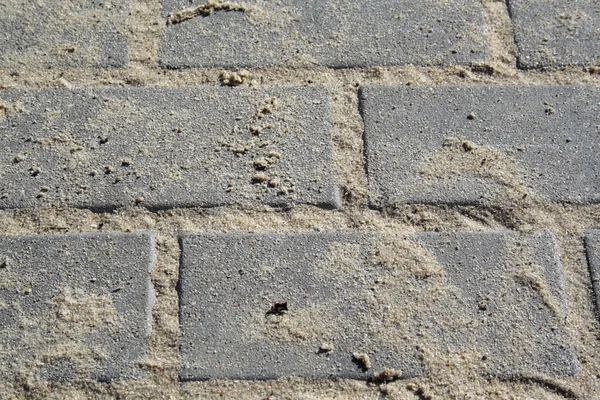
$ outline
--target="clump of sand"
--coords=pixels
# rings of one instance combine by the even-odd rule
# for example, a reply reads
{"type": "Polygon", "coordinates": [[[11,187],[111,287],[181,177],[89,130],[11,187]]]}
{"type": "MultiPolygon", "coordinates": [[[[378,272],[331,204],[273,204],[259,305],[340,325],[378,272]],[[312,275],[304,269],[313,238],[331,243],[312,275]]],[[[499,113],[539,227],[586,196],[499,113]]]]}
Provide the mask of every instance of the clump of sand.
{"type": "Polygon", "coordinates": [[[171,14],[167,18],[167,25],[172,25],[180,23],[199,16],[205,17],[219,11],[235,11],[246,12],[252,10],[252,6],[232,2],[217,0],[210,0],[204,4],[194,7],[184,9],[171,14]]]}

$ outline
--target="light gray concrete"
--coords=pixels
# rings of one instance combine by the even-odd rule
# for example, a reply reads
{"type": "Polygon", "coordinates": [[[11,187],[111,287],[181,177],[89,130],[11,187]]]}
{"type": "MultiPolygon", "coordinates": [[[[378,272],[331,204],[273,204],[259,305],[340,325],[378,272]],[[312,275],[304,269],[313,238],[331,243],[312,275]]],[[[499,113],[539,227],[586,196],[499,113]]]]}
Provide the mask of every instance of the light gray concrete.
{"type": "MultiPolygon", "coordinates": [[[[317,1],[291,0],[272,1],[249,0],[239,3],[232,2],[231,10],[214,10],[166,27],[160,42],[159,61],[164,68],[212,67],[325,66],[336,68],[416,64],[423,65],[473,64],[488,59],[483,5],[478,0],[454,0],[450,2],[399,0],[370,1],[366,0],[317,1]]],[[[202,6],[206,1],[164,0],[162,14],[166,24],[169,17],[184,9],[202,6]]]]}
{"type": "Polygon", "coordinates": [[[583,66],[600,65],[600,7],[597,0],[508,0],[509,11],[513,25],[513,30],[518,50],[518,63],[520,68],[552,68],[570,66],[583,66]]]}
{"type": "MultiPolygon", "coordinates": [[[[585,232],[585,242],[586,252],[590,275],[592,286],[594,292],[596,307],[596,313],[600,313],[600,230],[590,230],[585,232]]],[[[600,321],[600,314],[597,315],[600,321]]]]}
{"type": "Polygon", "coordinates": [[[468,87],[441,86],[437,87],[365,87],[360,90],[360,106],[364,121],[365,159],[369,183],[370,204],[375,207],[385,207],[401,203],[458,204],[478,205],[505,200],[515,200],[524,195],[539,195],[542,199],[553,202],[596,203],[600,202],[600,114],[598,108],[600,101],[600,89],[592,86],[468,87]]]}
{"type": "Polygon", "coordinates": [[[54,1],[50,0],[32,1],[9,0],[0,4],[0,68],[31,68],[100,67],[121,67],[128,63],[127,19],[129,14],[129,0],[54,1]]]}
{"type": "Polygon", "coordinates": [[[549,233],[520,236],[512,232],[440,233],[419,233],[405,237],[339,233],[183,234],[180,238],[182,253],[180,272],[181,380],[226,379],[271,379],[289,375],[313,378],[367,378],[387,367],[402,372],[402,377],[413,377],[427,372],[420,358],[421,351],[456,354],[466,350],[476,351],[482,359],[482,373],[506,377],[533,376],[537,374],[570,375],[577,371],[577,360],[565,329],[566,305],[561,268],[555,238],[549,233]],[[368,355],[371,365],[368,370],[356,357],[362,353],[368,355]],[[287,311],[277,315],[284,302],[287,311]]]}
{"type": "Polygon", "coordinates": [[[262,90],[221,87],[152,89],[142,88],[77,90],[0,91],[0,103],[6,104],[0,115],[0,209],[46,206],[69,206],[104,211],[138,204],[155,210],[177,207],[268,204],[278,206],[297,204],[313,204],[327,208],[340,207],[338,189],[334,182],[333,146],[330,135],[331,124],[328,96],[325,90],[313,88],[277,88],[262,90]]]}
{"type": "Polygon", "coordinates": [[[3,236],[0,239],[0,320],[0,376],[16,379],[32,375],[39,379],[56,380],[82,378],[92,378],[104,381],[122,378],[134,378],[142,375],[138,362],[145,361],[147,340],[151,327],[151,310],[154,297],[149,275],[154,261],[154,236],[148,233],[84,233],[63,235],[3,236]]]}

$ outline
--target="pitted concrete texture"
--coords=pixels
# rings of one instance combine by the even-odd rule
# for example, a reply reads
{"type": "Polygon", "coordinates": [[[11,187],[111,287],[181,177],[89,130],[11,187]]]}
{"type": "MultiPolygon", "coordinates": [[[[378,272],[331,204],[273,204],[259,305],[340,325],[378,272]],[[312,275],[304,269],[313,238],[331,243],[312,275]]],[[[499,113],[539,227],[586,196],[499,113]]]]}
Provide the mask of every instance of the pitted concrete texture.
{"type": "Polygon", "coordinates": [[[338,190],[334,182],[333,157],[329,103],[326,90],[313,88],[275,88],[267,90],[204,87],[198,88],[149,89],[145,88],[76,90],[4,91],[0,93],[0,147],[5,150],[0,155],[0,209],[45,206],[67,206],[105,211],[125,206],[142,205],[152,209],[164,209],[176,207],[267,204],[277,206],[287,206],[295,203],[314,204],[327,208],[339,207],[338,190]]]}
{"type": "Polygon", "coordinates": [[[540,196],[550,202],[595,203],[600,202],[600,144],[598,138],[600,90],[595,86],[473,87],[364,87],[359,93],[365,129],[364,135],[370,204],[376,208],[406,203],[481,205],[517,197],[540,196]]]}
{"type": "Polygon", "coordinates": [[[54,68],[77,67],[121,67],[128,63],[128,41],[126,36],[129,1],[113,0],[70,1],[38,0],[34,2],[18,0],[5,1],[0,7],[0,68],[54,68]]]}
{"type": "Polygon", "coordinates": [[[527,69],[536,68],[553,68],[569,66],[583,66],[600,65],[600,6],[596,0],[508,0],[510,14],[513,24],[513,30],[518,50],[518,61],[519,67],[527,69]]]}
{"type": "Polygon", "coordinates": [[[486,29],[481,1],[472,0],[437,1],[387,0],[374,2],[366,0],[319,1],[287,0],[277,1],[251,0],[241,3],[208,1],[164,0],[162,13],[167,25],[160,42],[159,61],[164,68],[207,67],[327,66],[335,68],[404,65],[408,64],[429,65],[475,64],[487,60],[486,29]]]}
{"type": "Polygon", "coordinates": [[[104,381],[122,378],[134,378],[142,375],[138,363],[145,360],[147,338],[150,333],[153,292],[150,280],[150,272],[154,259],[154,239],[151,233],[87,233],[85,234],[15,236],[0,236],[0,305],[0,375],[4,379],[25,379],[35,377],[53,381],[80,378],[94,378],[104,381]]]}
{"type": "Polygon", "coordinates": [[[182,252],[180,275],[181,380],[228,379],[272,379],[288,375],[315,378],[367,378],[384,368],[394,369],[396,376],[413,377],[426,373],[421,361],[423,353],[476,351],[481,360],[481,373],[513,378],[543,373],[555,376],[575,374],[578,363],[566,330],[566,304],[561,267],[554,237],[547,232],[523,236],[511,232],[429,233],[391,236],[339,233],[185,234],[180,237],[182,252]]]}
{"type": "Polygon", "coordinates": [[[596,305],[596,312],[600,321],[600,230],[590,230],[585,232],[585,242],[586,252],[590,275],[592,286],[594,293],[596,305]]]}

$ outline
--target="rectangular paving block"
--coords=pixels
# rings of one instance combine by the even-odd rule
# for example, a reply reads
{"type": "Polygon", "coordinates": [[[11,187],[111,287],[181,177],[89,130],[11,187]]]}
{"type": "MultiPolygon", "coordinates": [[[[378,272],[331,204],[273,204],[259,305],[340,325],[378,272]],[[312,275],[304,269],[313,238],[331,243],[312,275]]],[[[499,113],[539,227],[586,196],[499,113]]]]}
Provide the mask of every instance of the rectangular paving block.
{"type": "Polygon", "coordinates": [[[570,66],[577,66],[600,65],[600,6],[596,0],[509,0],[508,4],[516,43],[518,50],[518,64],[520,68],[530,69],[535,68],[552,68],[570,66]]]}
{"type": "Polygon", "coordinates": [[[129,13],[130,0],[37,1],[7,0],[0,5],[0,68],[36,68],[95,67],[122,67],[128,62],[128,41],[126,35],[127,28],[126,19],[129,13]]]}
{"type": "Polygon", "coordinates": [[[476,64],[488,58],[483,6],[479,0],[455,0],[448,2],[429,0],[416,2],[411,0],[335,0],[283,0],[279,1],[251,0],[241,2],[166,0],[162,4],[162,12],[166,25],[159,46],[159,62],[165,68],[208,67],[231,67],[306,66],[322,65],[335,68],[381,66],[414,64],[423,65],[476,64]]]}
{"type": "Polygon", "coordinates": [[[22,380],[63,380],[90,378],[106,381],[115,379],[139,377],[143,374],[138,364],[146,358],[146,343],[151,327],[151,310],[154,297],[150,276],[154,255],[154,239],[152,234],[142,233],[92,233],[57,235],[0,236],[0,350],[0,378],[22,380]]]}
{"type": "Polygon", "coordinates": [[[364,122],[365,159],[369,185],[370,204],[376,208],[406,203],[478,205],[532,196],[553,202],[596,203],[600,202],[600,88],[592,86],[466,86],[404,87],[365,87],[360,89],[360,107],[364,122]]]}
{"type": "Polygon", "coordinates": [[[135,88],[74,90],[0,91],[0,160],[0,209],[46,206],[67,206],[105,211],[124,206],[143,205],[151,209],[179,207],[267,204],[281,207],[294,204],[313,204],[326,208],[339,208],[339,195],[334,180],[333,146],[330,134],[331,125],[328,96],[324,89],[291,87],[263,90],[219,87],[161,89],[135,88]]]}
{"type": "Polygon", "coordinates": [[[427,233],[388,235],[337,232],[333,233],[202,233],[181,235],[180,293],[181,361],[180,377],[183,381],[212,379],[273,379],[284,376],[366,379],[388,367],[388,375],[408,378],[425,374],[433,357],[466,352],[478,358],[481,373],[509,377],[530,376],[534,374],[573,375],[579,366],[565,326],[567,309],[562,273],[555,239],[549,232],[522,236],[512,232],[427,233]]]}
{"type": "Polygon", "coordinates": [[[600,230],[590,230],[585,232],[585,239],[584,239],[588,264],[589,268],[591,281],[596,303],[596,310],[600,320],[600,230]]]}

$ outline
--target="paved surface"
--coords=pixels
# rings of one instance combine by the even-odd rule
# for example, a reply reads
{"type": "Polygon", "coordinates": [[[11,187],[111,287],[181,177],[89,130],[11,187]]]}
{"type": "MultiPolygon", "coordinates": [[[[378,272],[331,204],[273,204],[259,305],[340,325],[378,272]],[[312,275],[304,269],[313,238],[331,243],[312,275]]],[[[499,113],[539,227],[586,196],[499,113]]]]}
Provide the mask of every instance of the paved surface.
{"type": "Polygon", "coordinates": [[[598,137],[600,92],[597,87],[567,86],[505,87],[463,86],[456,87],[364,87],[360,92],[361,108],[365,126],[365,154],[369,184],[369,196],[372,206],[379,207],[402,203],[451,204],[484,204],[499,200],[520,190],[529,190],[553,202],[596,203],[600,202],[600,144],[598,137]]]}
{"type": "Polygon", "coordinates": [[[85,234],[18,236],[0,236],[0,345],[1,349],[0,376],[26,376],[33,372],[48,380],[74,379],[82,376],[105,380],[141,376],[137,362],[144,361],[146,354],[146,341],[150,331],[153,291],[150,280],[150,273],[154,260],[154,241],[152,233],[89,233],[85,234]],[[75,361],[85,359],[83,365],[75,361]]]}
{"type": "Polygon", "coordinates": [[[176,22],[167,27],[160,43],[159,58],[161,65],[167,68],[206,67],[232,67],[303,66],[323,65],[333,68],[415,64],[421,65],[472,64],[487,60],[486,32],[482,4],[475,0],[458,0],[450,2],[399,0],[386,0],[375,3],[367,0],[318,1],[288,0],[274,2],[255,0],[237,3],[225,8],[203,6],[201,15],[183,20],[177,17],[177,13],[187,9],[194,9],[205,2],[190,2],[186,0],[165,0],[163,4],[163,18],[176,22]]]}
{"type": "Polygon", "coordinates": [[[340,397],[452,398],[502,396],[545,398],[541,393],[574,398],[600,393],[599,325],[591,301],[600,309],[600,96],[598,72],[600,48],[598,0],[521,0],[245,0],[130,0],[0,1],[0,389],[14,389],[5,397],[47,398],[136,397],[209,398],[217,393],[236,398],[340,397]],[[210,378],[263,380],[291,375],[320,379],[357,378],[377,384],[340,381],[334,384],[311,381],[189,383],[210,378]],[[510,217],[512,231],[495,231],[510,217]],[[392,384],[382,382],[402,377],[411,380],[392,384]],[[93,385],[87,379],[120,382],[93,385]],[[99,229],[114,233],[78,233],[99,229]],[[124,233],[142,228],[153,232],[124,233]]]}
{"type": "Polygon", "coordinates": [[[0,62],[3,68],[18,68],[24,66],[31,68],[56,68],[89,66],[102,67],[123,67],[128,61],[128,48],[125,19],[128,13],[130,1],[111,0],[73,1],[42,1],[33,2],[13,1],[4,2],[0,7],[0,62]]]}
{"type": "Polygon", "coordinates": [[[512,20],[515,39],[518,49],[518,58],[519,66],[527,69],[572,66],[598,65],[600,61],[600,6],[596,0],[580,0],[576,1],[556,0],[509,0],[508,4],[512,20]]]}
{"type": "Polygon", "coordinates": [[[327,208],[339,207],[338,190],[334,183],[333,150],[330,135],[329,101],[325,91],[317,88],[290,88],[261,91],[227,87],[221,88],[169,89],[113,89],[85,91],[54,90],[32,91],[2,91],[0,100],[9,111],[0,122],[0,146],[10,150],[1,154],[0,208],[19,208],[37,206],[69,206],[104,211],[140,204],[152,209],[164,209],[176,207],[264,204],[283,206],[295,203],[314,204],[327,208]]]}
{"type": "Polygon", "coordinates": [[[590,275],[592,286],[594,293],[596,308],[595,310],[600,320],[600,230],[590,230],[586,232],[584,241],[585,241],[586,252],[590,275]]]}
{"type": "MultiPolygon", "coordinates": [[[[424,373],[415,341],[425,347],[433,343],[459,351],[475,347],[484,357],[484,372],[507,377],[545,373],[554,375],[575,374],[577,361],[564,327],[566,320],[566,306],[562,274],[554,236],[542,233],[522,238],[511,232],[487,232],[483,233],[419,233],[407,239],[393,241],[373,235],[334,233],[260,234],[186,234],[181,237],[180,303],[182,380],[223,379],[271,379],[289,375],[316,378],[366,378],[372,376],[363,363],[357,362],[358,354],[367,354],[372,369],[394,368],[408,378],[424,373]],[[430,273],[444,275],[448,286],[446,295],[431,301],[430,308],[414,306],[434,287],[443,292],[443,285],[422,270],[403,269],[413,255],[427,253],[444,271],[430,273]],[[392,257],[383,261],[377,255],[384,251],[382,244],[388,245],[392,257]],[[391,305],[400,306],[404,312],[400,315],[387,313],[391,305]],[[451,328],[440,323],[447,320],[461,321],[451,328]],[[523,265],[535,265],[530,272],[523,265]]],[[[414,267],[427,269],[427,260],[421,259],[414,267]]]]}

